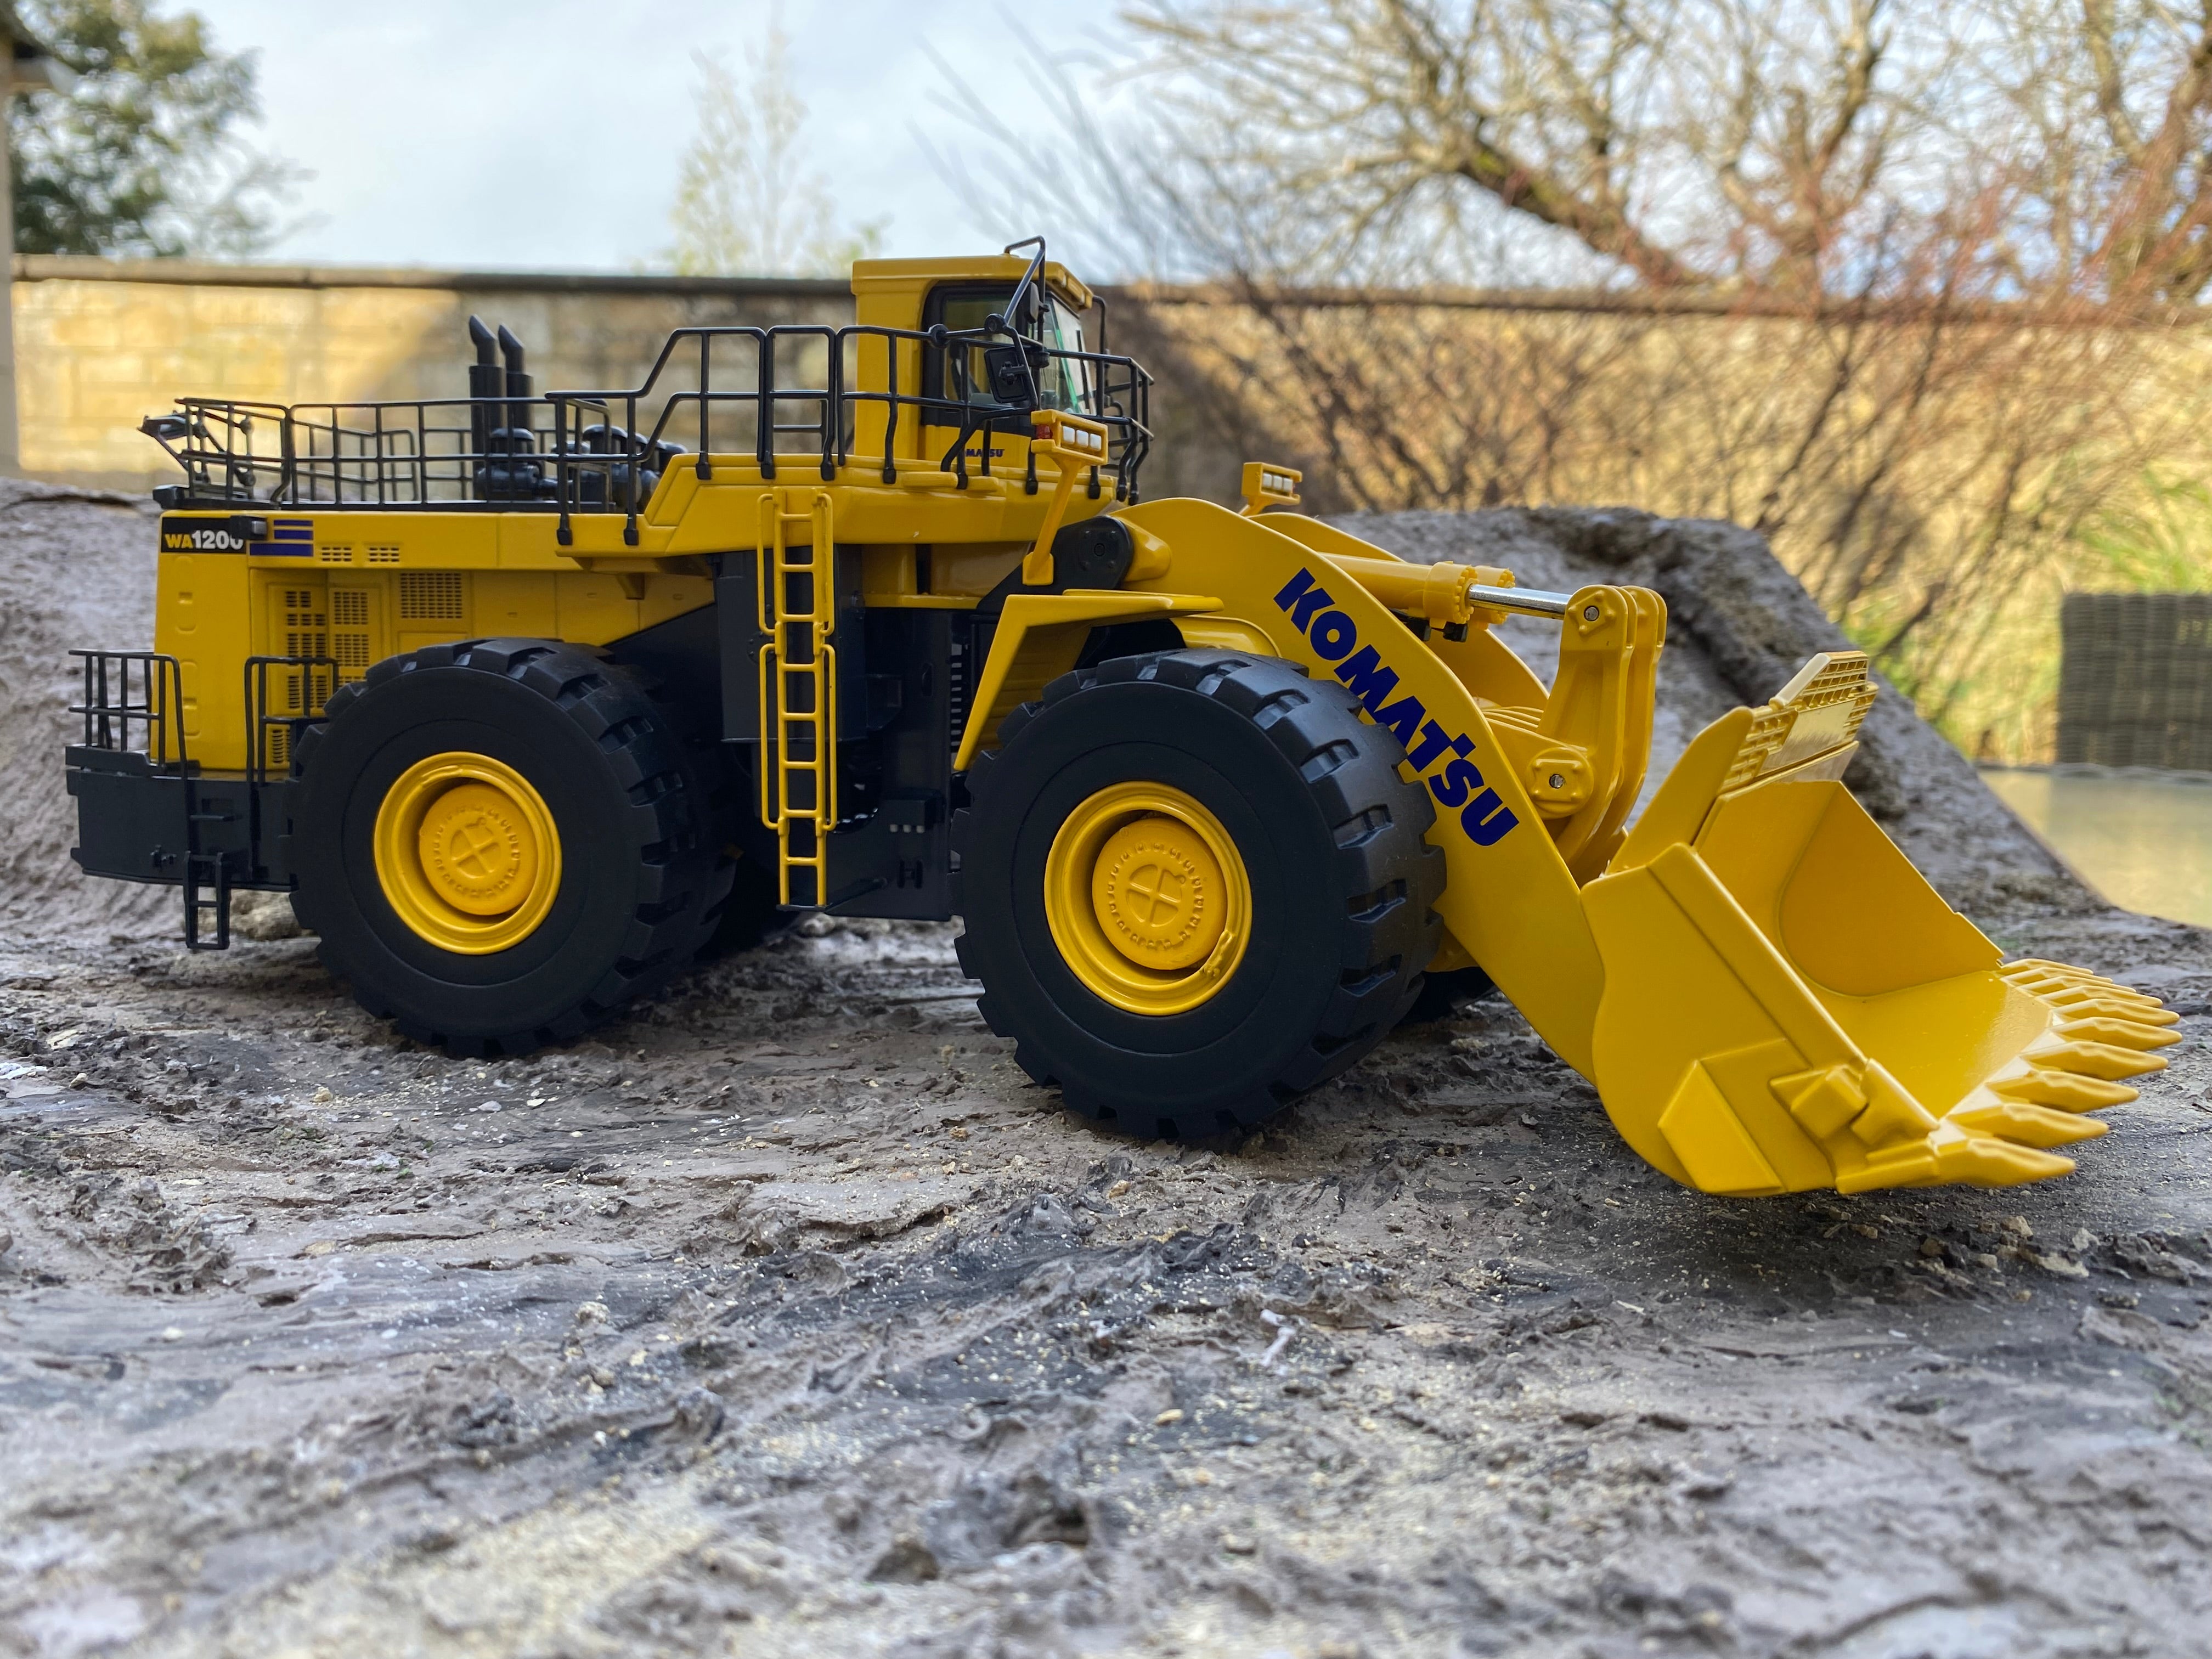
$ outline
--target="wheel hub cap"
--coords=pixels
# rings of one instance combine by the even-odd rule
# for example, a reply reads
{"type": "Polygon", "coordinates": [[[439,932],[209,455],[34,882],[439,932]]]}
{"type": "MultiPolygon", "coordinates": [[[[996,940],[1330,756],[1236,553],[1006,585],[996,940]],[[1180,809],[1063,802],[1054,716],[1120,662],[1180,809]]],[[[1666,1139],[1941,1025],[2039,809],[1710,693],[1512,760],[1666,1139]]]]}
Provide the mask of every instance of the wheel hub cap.
{"type": "Polygon", "coordinates": [[[492,757],[463,751],[431,756],[410,767],[391,786],[379,811],[373,839],[379,884],[393,912],[412,933],[441,948],[463,954],[486,954],[511,947],[534,932],[550,909],[560,885],[561,846],[552,817],[535,787],[515,769],[492,757]]]}
{"type": "Polygon", "coordinates": [[[536,830],[512,797],[486,783],[471,782],[456,785],[438,798],[426,814],[417,840],[422,869],[437,894],[459,909],[477,915],[499,915],[514,908],[518,896],[530,889],[539,856],[536,830]]]}
{"type": "Polygon", "coordinates": [[[1130,823],[1109,836],[1093,868],[1092,898],[1096,916],[1107,939],[1131,962],[1158,970],[1187,968],[1206,960],[1223,931],[1223,878],[1219,863],[1189,824],[1157,813],[1130,823]]]}
{"type": "Polygon", "coordinates": [[[1216,816],[1194,796],[1164,784],[1134,781],[1111,786],[1080,803],[1057,831],[1047,858],[1045,890],[1047,921],[1064,962],[1085,988],[1115,1006],[1139,1014],[1165,1015],[1186,1012],[1208,1000],[1227,982],[1243,957],[1252,931],[1250,884],[1235,842],[1216,816]]]}

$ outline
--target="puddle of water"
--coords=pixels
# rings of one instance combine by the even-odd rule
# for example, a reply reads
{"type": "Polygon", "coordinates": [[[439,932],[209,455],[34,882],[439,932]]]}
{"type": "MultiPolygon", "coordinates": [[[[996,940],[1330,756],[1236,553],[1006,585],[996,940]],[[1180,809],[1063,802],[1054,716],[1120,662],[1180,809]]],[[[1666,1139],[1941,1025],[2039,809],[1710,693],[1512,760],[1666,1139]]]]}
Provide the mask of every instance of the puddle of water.
{"type": "Polygon", "coordinates": [[[1989,787],[2111,902],[2130,910],[2212,927],[2212,775],[2069,767],[2066,770],[1984,769],[1981,775],[1989,787]]]}

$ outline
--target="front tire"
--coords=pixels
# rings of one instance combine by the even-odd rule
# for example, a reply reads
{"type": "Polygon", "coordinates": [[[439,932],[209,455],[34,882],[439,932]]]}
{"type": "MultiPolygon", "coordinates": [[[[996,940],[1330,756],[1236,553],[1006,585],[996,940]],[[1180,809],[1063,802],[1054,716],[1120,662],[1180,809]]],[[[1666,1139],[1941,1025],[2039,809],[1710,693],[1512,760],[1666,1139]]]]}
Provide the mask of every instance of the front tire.
{"type": "Polygon", "coordinates": [[[683,970],[709,936],[731,878],[701,767],[637,676],[587,648],[540,641],[495,640],[433,647],[380,663],[331,698],[327,720],[300,742],[291,845],[300,919],[321,937],[320,958],[370,1012],[393,1020],[407,1036],[464,1054],[518,1054],[574,1036],[683,970]]]}
{"type": "Polygon", "coordinates": [[[1253,1127],[1368,1052],[1412,1003],[1442,928],[1431,907],[1443,890],[1443,856],[1423,839],[1434,817],[1426,791],[1399,776],[1402,750],[1390,732],[1360,720],[1350,695],[1285,661],[1229,651],[1196,650],[1119,659],[1064,676],[1004,723],[999,746],[969,773],[969,807],[954,819],[965,930],[957,945],[963,969],[986,987],[978,1006],[993,1030],[1016,1040],[1018,1061],[1036,1082],[1057,1085],[1073,1109],[1133,1135],[1200,1137],[1253,1127]]]}

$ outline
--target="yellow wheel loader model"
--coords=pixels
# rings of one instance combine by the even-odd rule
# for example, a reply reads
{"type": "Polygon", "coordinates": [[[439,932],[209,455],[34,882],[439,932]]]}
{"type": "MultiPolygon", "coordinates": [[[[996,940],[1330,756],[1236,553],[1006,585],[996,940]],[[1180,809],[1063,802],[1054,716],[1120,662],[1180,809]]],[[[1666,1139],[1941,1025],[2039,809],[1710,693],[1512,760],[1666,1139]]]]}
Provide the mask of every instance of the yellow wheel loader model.
{"type": "Polygon", "coordinates": [[[2031,1181],[2056,1175],[2175,1035],[2160,1003],[2086,972],[2002,953],[1934,893],[1839,781],[1873,693],[1858,653],[1816,656],[1763,708],[1731,712],[1696,738],[1631,826],[1647,763],[1664,606],[1641,588],[1528,592],[1504,569],[1410,563],[1297,512],[1294,471],[1248,466],[1241,512],[1194,499],[1140,500],[1149,379],[1106,347],[1104,306],[1033,241],[994,258],[859,263],[854,325],[681,329],[636,390],[534,392],[520,342],[477,324],[465,398],[282,407],[192,398],[144,424],[185,472],[162,489],[155,649],[83,652],[82,739],[65,757],[88,872],[181,886],[187,945],[221,947],[234,889],[289,891],[331,971],[409,1036],[465,1054],[515,1054],[573,1037],[708,953],[753,942],[783,912],[964,920],[958,951],[990,1025],[1077,1111],[1143,1137],[1248,1128],[1360,1058],[1414,1006],[1427,973],[1487,977],[1600,1095],[1626,1142],[1675,1181],[1721,1194],[2031,1181]],[[1548,690],[1493,631],[1509,614],[1556,623],[1560,665],[1548,690]]]}

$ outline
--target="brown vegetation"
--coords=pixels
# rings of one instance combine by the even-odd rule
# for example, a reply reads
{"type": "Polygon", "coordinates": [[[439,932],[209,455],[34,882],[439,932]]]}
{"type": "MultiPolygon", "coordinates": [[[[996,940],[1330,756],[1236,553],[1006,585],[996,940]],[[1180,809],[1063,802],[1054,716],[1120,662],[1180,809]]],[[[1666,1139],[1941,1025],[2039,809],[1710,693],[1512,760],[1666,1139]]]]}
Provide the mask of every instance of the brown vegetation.
{"type": "MultiPolygon", "coordinates": [[[[2212,134],[2212,8],[2143,0],[2001,0],[1911,7],[1883,0],[1347,0],[1279,5],[1145,0],[1129,15],[1151,52],[1133,76],[1143,102],[1121,127],[1068,106],[1112,185],[1079,193],[1103,204],[1093,233],[1143,250],[1162,274],[1210,279],[1235,307],[1158,306],[1150,326],[1206,373],[1231,430],[1261,429],[1307,467],[1317,501],[1346,507],[1609,501],[1754,525],[1899,684],[1968,747],[2031,758],[2047,745],[2058,591],[2141,579],[2130,529],[2197,467],[2197,310],[2212,281],[2212,198],[2202,159],[2212,134]],[[1474,301],[1436,286],[1504,282],[1519,291],[1474,301]]],[[[1079,179],[1049,179],[1063,205],[1079,179]]]]}

